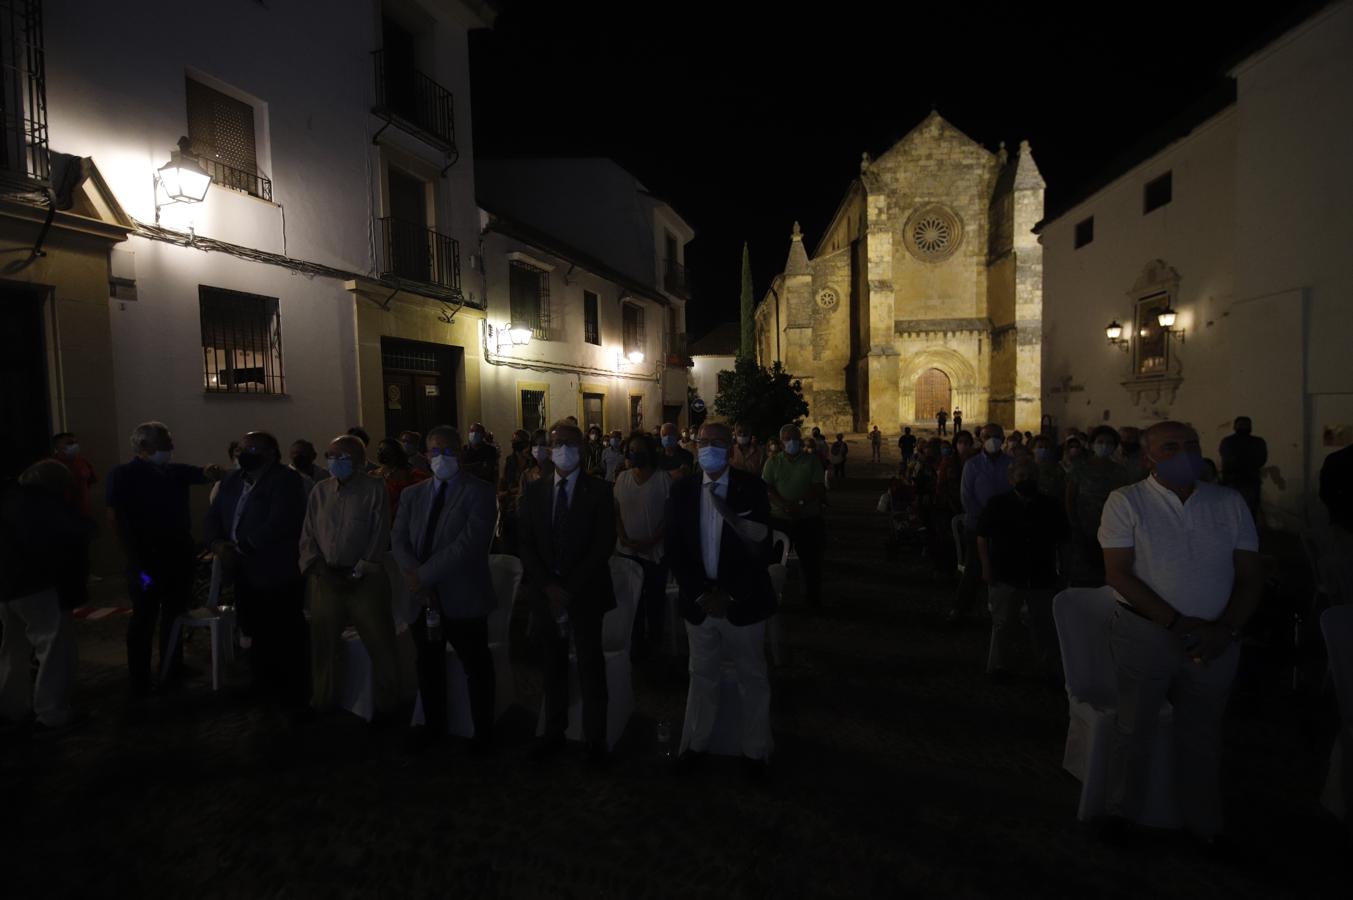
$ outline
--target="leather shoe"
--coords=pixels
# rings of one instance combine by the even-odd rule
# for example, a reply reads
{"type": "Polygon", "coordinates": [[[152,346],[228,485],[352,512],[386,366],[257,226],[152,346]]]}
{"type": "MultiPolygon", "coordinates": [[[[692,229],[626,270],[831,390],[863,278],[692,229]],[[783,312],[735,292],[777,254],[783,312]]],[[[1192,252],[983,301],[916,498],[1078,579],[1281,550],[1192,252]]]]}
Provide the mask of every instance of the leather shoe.
{"type": "Polygon", "coordinates": [[[706,754],[688,749],[679,755],[671,767],[673,774],[678,775],[688,775],[701,768],[705,760],[706,754]]]}
{"type": "Polygon", "coordinates": [[[558,756],[565,748],[565,738],[561,737],[542,737],[537,739],[529,753],[529,759],[534,762],[542,762],[558,756]]]}

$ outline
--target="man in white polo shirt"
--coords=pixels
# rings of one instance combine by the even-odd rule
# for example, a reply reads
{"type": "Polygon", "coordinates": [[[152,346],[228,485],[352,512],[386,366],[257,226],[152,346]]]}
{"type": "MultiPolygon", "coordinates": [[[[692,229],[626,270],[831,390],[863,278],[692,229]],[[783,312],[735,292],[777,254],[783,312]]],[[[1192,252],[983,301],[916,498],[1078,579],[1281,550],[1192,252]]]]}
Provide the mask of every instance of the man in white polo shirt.
{"type": "Polygon", "coordinates": [[[1167,698],[1173,706],[1177,794],[1186,829],[1209,844],[1222,830],[1219,783],[1220,724],[1238,662],[1240,630],[1258,603],[1261,587],[1256,528],[1242,497],[1232,489],[1198,481],[1204,467],[1196,431],[1178,422],[1160,422],[1145,431],[1143,448],[1151,477],[1110,493],[1097,534],[1105,556],[1106,582],[1122,599],[1111,625],[1110,645],[1118,681],[1116,752],[1109,763],[1109,812],[1133,821],[1140,815],[1160,708],[1167,698]]]}

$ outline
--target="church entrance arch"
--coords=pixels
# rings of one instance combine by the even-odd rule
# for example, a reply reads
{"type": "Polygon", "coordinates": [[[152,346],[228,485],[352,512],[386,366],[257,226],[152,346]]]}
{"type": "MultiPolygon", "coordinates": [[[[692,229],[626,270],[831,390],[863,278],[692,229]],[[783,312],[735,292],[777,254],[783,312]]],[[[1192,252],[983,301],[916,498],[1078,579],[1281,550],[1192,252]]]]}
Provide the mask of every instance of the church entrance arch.
{"type": "Polygon", "coordinates": [[[916,386],[915,416],[918,421],[933,421],[941,408],[947,412],[952,409],[951,383],[948,375],[937,368],[928,368],[917,377],[916,386]]]}

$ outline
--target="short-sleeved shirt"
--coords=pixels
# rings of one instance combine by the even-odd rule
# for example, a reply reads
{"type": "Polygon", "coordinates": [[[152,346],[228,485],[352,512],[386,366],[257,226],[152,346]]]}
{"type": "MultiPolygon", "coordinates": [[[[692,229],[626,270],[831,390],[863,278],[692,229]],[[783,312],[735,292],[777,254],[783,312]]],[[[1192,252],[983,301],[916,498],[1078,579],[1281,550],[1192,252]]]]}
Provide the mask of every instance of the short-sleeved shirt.
{"type": "Polygon", "coordinates": [[[113,510],[120,529],[137,539],[178,538],[191,535],[190,489],[193,485],[206,484],[208,480],[202,468],[173,462],[162,466],[137,458],[116,467],[109,473],[106,485],[106,505],[113,510]]]}
{"type": "Polygon", "coordinates": [[[1151,476],[1143,481],[1113,491],[1106,502],[1098,534],[1099,544],[1106,549],[1134,548],[1133,573],[1181,614],[1213,621],[1221,616],[1229,601],[1235,578],[1234,551],[1258,551],[1258,539],[1253,519],[1241,495],[1232,489],[1200,481],[1186,502],[1151,476]]]}
{"type": "Polygon", "coordinates": [[[983,511],[978,522],[977,535],[987,540],[992,579],[996,582],[1023,589],[1052,588],[1058,586],[1057,555],[1059,545],[1066,536],[1067,526],[1063,506],[1058,500],[1040,493],[1029,500],[1012,491],[992,498],[983,511]]]}
{"type": "Polygon", "coordinates": [[[1012,490],[1007,475],[1012,459],[1004,454],[989,455],[985,453],[978,453],[964,463],[961,479],[961,501],[965,518],[965,528],[971,533],[975,533],[981,513],[992,497],[1012,490]]]}
{"type": "Polygon", "coordinates": [[[780,496],[771,498],[773,516],[786,518],[790,515],[786,504],[794,504],[803,499],[805,504],[800,509],[800,516],[821,515],[821,501],[813,495],[813,486],[825,484],[824,471],[817,458],[805,451],[794,458],[785,453],[774,454],[765,464],[762,471],[762,480],[780,496]]]}
{"type": "MultiPolygon", "coordinates": [[[[671,490],[672,480],[665,472],[654,471],[644,483],[640,484],[633,469],[628,469],[617,474],[613,495],[617,504],[626,535],[637,540],[650,540],[664,527],[666,503],[671,490]]],[[[662,541],[646,551],[639,551],[621,544],[617,541],[616,552],[656,561],[662,558],[663,550],[662,541]]]]}
{"type": "Polygon", "coordinates": [[[670,455],[664,448],[657,451],[657,468],[663,472],[670,473],[684,466],[690,470],[694,470],[694,458],[692,454],[679,446],[671,449],[670,455]]]}
{"type": "Polygon", "coordinates": [[[1084,534],[1091,535],[1097,530],[1103,508],[1110,494],[1115,490],[1129,483],[1128,473],[1122,466],[1110,459],[1097,457],[1088,460],[1067,472],[1067,482],[1075,484],[1077,490],[1076,511],[1078,522],[1073,524],[1079,527],[1084,534]]]}

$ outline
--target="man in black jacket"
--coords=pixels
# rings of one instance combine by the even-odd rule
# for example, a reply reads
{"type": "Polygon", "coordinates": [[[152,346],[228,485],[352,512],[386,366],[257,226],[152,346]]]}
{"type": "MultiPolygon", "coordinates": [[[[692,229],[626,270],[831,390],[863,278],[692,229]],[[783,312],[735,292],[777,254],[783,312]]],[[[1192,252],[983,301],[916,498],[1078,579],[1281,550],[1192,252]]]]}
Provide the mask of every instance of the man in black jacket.
{"type": "Polygon", "coordinates": [[[224,579],[234,583],[236,605],[251,623],[253,643],[251,661],[255,688],[273,693],[283,703],[296,709],[306,705],[307,630],[303,615],[304,582],[298,566],[298,546],[306,509],[305,492],[300,474],[280,462],[280,447],[275,437],[265,432],[251,432],[242,438],[238,469],[226,478],[208,513],[204,538],[222,564],[224,579]]]}
{"type": "Polygon", "coordinates": [[[731,657],[736,664],[742,701],[742,745],[749,777],[761,777],[772,745],[769,720],[770,692],[764,649],[765,622],[776,610],[777,603],[767,569],[771,555],[770,506],[766,487],[759,477],[728,467],[732,435],[724,424],[708,423],[701,427],[697,441],[698,459],[702,474],[675,483],[669,502],[665,554],[680,589],[680,610],[685,620],[690,649],[690,683],[678,771],[687,771],[697,765],[708,745],[717,715],[722,658],[731,657]]]}
{"type": "Polygon", "coordinates": [[[576,650],[583,712],[583,730],[591,763],[602,765],[607,760],[606,721],[607,690],[602,642],[602,616],[616,606],[608,562],[616,542],[614,505],[611,484],[581,471],[583,434],[575,424],[560,420],[550,430],[553,475],[533,480],[522,493],[518,508],[520,554],[525,572],[527,594],[546,653],[544,680],[546,716],[545,732],[531,755],[540,760],[563,750],[568,708],[568,657],[570,633],[576,650]]]}

